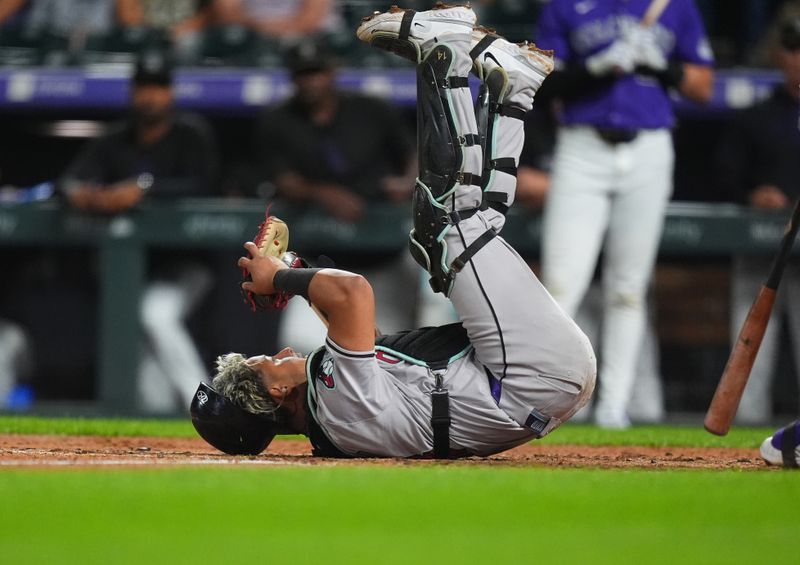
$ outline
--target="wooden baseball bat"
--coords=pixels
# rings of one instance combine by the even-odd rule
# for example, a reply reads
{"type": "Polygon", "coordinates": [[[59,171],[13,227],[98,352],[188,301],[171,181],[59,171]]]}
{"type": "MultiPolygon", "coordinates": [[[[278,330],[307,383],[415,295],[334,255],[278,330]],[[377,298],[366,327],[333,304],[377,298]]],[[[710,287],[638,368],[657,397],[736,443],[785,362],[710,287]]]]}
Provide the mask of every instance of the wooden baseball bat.
{"type": "Polygon", "coordinates": [[[775,300],[776,293],[786,264],[800,225],[800,200],[798,200],[783,236],[767,280],[762,286],[743,324],[705,417],[704,426],[707,431],[716,435],[723,436],[727,434],[737,410],[768,324],[775,300]]]}
{"type": "Polygon", "coordinates": [[[643,16],[639,24],[644,27],[648,27],[654,24],[660,17],[670,2],[670,0],[653,0],[648,7],[643,16]]]}

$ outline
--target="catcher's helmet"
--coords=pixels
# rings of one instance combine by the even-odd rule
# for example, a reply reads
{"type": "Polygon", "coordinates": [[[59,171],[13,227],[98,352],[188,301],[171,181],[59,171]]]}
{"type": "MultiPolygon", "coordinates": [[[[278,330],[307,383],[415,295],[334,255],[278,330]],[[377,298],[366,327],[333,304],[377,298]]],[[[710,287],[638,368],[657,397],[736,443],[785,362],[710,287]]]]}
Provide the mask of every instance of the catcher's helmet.
{"type": "Polygon", "coordinates": [[[256,455],[264,451],[276,434],[282,432],[282,426],[274,420],[251,413],[238,406],[205,383],[200,383],[191,403],[190,410],[193,425],[201,437],[214,447],[225,453],[232,455],[256,455]]]}

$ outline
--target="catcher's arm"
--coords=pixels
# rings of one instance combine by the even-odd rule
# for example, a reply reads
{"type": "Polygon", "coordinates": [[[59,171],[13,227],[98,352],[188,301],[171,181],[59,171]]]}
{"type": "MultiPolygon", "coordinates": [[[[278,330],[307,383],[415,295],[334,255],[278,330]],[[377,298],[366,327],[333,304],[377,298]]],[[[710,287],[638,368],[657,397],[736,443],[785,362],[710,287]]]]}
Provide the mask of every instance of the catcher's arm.
{"type": "MultiPolygon", "coordinates": [[[[322,269],[313,276],[308,289],[309,301],[326,314],[329,322],[328,335],[335,343],[344,348],[355,351],[369,351],[373,349],[375,336],[374,299],[372,289],[366,279],[359,275],[336,269],[322,269]]],[[[276,271],[290,268],[280,260],[274,257],[261,255],[255,243],[249,242],[244,245],[249,253],[249,257],[240,257],[238,265],[249,272],[252,280],[242,283],[242,289],[261,295],[270,295],[276,292],[273,281],[276,271]]]]}

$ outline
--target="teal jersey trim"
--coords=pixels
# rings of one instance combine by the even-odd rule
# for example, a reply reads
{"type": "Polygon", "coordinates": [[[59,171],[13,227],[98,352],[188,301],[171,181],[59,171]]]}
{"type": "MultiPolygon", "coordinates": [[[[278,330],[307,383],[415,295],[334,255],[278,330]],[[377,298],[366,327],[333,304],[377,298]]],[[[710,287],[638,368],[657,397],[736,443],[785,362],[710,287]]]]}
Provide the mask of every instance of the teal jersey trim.
{"type": "MultiPolygon", "coordinates": [[[[375,350],[383,351],[388,354],[401,359],[409,363],[427,368],[430,368],[427,362],[412,357],[403,353],[381,345],[376,345],[375,350]]],[[[447,361],[448,365],[465,356],[473,350],[473,346],[470,344],[461,351],[451,357],[447,361]]]]}

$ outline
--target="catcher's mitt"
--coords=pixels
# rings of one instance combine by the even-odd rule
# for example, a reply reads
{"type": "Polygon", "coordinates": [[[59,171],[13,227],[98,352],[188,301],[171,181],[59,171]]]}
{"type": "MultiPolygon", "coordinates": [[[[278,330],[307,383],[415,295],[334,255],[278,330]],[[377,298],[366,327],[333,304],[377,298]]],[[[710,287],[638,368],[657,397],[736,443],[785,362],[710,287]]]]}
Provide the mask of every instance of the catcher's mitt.
{"type": "MultiPolygon", "coordinates": [[[[287,251],[289,235],[288,227],[285,222],[274,216],[270,216],[267,211],[266,218],[259,226],[256,236],[253,240],[262,256],[273,256],[280,259],[291,268],[306,267],[305,261],[296,254],[287,251]]],[[[254,312],[258,310],[283,310],[292,296],[285,292],[280,292],[270,295],[259,295],[252,292],[242,290],[245,300],[254,312]]],[[[243,282],[251,280],[250,274],[246,269],[242,269],[243,282]]]]}

